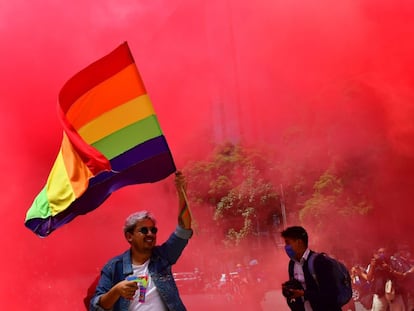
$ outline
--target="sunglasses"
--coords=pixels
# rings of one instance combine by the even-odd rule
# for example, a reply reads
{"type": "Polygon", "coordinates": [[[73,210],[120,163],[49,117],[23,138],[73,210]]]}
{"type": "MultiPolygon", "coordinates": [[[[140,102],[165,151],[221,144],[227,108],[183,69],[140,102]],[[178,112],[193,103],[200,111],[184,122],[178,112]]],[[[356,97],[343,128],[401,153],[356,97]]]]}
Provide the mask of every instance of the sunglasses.
{"type": "Polygon", "coordinates": [[[142,227],[137,230],[137,231],[145,235],[147,235],[150,231],[152,234],[156,234],[158,232],[158,228],[156,227],[142,227]]]}

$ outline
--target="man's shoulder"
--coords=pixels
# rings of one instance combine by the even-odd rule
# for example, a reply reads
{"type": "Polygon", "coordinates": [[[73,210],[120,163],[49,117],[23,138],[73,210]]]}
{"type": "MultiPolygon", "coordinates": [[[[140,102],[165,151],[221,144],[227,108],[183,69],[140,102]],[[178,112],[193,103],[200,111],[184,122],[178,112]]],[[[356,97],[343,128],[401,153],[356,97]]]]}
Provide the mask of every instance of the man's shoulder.
{"type": "Polygon", "coordinates": [[[129,260],[130,262],[130,249],[129,249],[125,251],[124,252],[113,257],[107,261],[106,265],[112,265],[117,263],[118,262],[122,262],[126,260],[129,260]]]}

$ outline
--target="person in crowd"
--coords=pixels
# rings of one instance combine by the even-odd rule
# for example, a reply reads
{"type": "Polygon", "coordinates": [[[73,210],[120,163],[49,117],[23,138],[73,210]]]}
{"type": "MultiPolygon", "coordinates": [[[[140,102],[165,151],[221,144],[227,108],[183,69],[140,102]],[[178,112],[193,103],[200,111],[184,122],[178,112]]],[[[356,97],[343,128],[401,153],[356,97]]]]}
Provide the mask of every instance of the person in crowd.
{"type": "Polygon", "coordinates": [[[365,268],[358,264],[355,264],[351,269],[351,273],[353,293],[353,298],[355,302],[359,302],[366,310],[371,310],[372,304],[373,296],[371,292],[371,286],[367,279],[367,272],[365,268]]]}
{"type": "Polygon", "coordinates": [[[289,280],[282,285],[282,291],[287,300],[287,302],[292,311],[341,311],[341,306],[339,306],[336,299],[337,295],[332,263],[325,258],[325,256],[316,254],[308,246],[308,235],[306,230],[300,226],[293,226],[285,229],[281,234],[284,239],[286,252],[290,259],[289,264],[289,280]],[[308,264],[308,262],[311,256],[316,256],[313,260],[316,277],[312,276],[308,264]]]}
{"type": "Polygon", "coordinates": [[[394,254],[391,258],[391,264],[392,268],[399,272],[403,274],[403,278],[399,280],[400,287],[405,306],[407,311],[413,311],[414,309],[414,261],[411,257],[410,247],[406,244],[402,244],[398,246],[398,252],[394,254]]]}
{"type": "Polygon", "coordinates": [[[367,281],[371,283],[371,289],[373,294],[372,307],[372,311],[406,311],[401,292],[401,287],[399,283],[403,278],[404,274],[398,271],[393,268],[386,248],[380,247],[374,254],[369,264],[366,276],[367,281]]]}
{"type": "Polygon", "coordinates": [[[176,263],[186,246],[193,233],[191,226],[191,214],[188,208],[185,193],[185,177],[178,171],[175,177],[175,184],[178,195],[178,224],[175,230],[162,245],[157,245],[157,222],[153,215],[147,211],[136,212],[127,217],[123,229],[125,238],[130,247],[127,251],[109,260],[103,268],[94,295],[91,300],[89,310],[94,311],[112,310],[117,311],[136,311],[143,310],[166,311],[182,311],[186,309],[181,299],[170,268],[176,263]]]}

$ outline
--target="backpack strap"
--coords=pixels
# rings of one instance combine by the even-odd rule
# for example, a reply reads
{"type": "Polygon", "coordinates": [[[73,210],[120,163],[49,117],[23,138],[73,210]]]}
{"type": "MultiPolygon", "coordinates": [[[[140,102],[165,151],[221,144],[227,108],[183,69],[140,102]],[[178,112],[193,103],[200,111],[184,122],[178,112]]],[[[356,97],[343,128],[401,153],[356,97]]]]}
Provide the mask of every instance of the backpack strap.
{"type": "Polygon", "coordinates": [[[319,254],[315,252],[311,251],[307,260],[308,268],[310,273],[318,286],[319,286],[317,278],[314,267],[314,261],[315,259],[319,254]]]}

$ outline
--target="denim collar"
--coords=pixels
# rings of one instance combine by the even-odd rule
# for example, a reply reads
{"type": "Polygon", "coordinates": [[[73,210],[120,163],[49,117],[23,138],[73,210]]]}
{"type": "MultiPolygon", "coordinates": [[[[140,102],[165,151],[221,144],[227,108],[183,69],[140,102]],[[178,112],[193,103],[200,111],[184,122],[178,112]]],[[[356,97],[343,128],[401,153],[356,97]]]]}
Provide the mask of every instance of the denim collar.
{"type": "Polygon", "coordinates": [[[123,269],[123,274],[127,276],[133,273],[132,266],[132,258],[131,249],[129,249],[122,255],[123,269]]]}

